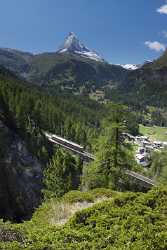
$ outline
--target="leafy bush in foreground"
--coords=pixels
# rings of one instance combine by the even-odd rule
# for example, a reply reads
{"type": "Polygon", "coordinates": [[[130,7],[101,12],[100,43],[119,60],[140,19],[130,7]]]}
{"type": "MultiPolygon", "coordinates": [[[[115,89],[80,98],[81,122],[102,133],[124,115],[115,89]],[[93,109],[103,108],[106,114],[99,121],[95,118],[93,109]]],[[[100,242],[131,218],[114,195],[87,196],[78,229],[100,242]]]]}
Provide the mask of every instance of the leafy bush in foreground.
{"type": "Polygon", "coordinates": [[[146,194],[140,193],[122,193],[114,194],[114,198],[96,204],[92,207],[79,211],[63,226],[52,226],[44,220],[44,224],[38,212],[39,222],[38,218],[20,225],[20,229],[24,230],[26,239],[23,243],[15,242],[0,243],[0,249],[17,250],[17,249],[46,250],[58,250],[74,250],[72,249],[81,250],[99,250],[103,249],[110,250],[149,250],[154,249],[159,250],[163,250],[167,249],[167,188],[155,188],[146,194]]]}

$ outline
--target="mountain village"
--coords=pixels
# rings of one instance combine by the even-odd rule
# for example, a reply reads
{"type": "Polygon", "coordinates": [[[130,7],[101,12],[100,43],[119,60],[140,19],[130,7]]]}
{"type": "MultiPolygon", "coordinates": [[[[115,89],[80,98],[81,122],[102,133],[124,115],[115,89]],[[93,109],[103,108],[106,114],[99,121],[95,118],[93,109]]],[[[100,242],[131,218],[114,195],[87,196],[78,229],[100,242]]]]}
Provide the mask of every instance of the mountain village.
{"type": "Polygon", "coordinates": [[[167,142],[163,141],[150,140],[149,136],[137,135],[139,136],[134,136],[128,133],[123,133],[124,138],[133,145],[135,146],[135,158],[138,164],[142,165],[144,167],[148,167],[151,163],[151,156],[154,150],[155,151],[159,151],[159,152],[164,149],[167,148],[167,142]]]}

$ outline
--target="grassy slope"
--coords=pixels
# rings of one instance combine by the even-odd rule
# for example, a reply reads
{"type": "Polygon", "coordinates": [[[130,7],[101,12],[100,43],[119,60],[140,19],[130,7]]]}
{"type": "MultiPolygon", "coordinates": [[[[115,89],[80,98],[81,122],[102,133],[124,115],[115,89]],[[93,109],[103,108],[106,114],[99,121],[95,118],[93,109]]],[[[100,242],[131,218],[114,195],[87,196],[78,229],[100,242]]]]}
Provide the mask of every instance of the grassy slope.
{"type": "MultiPolygon", "coordinates": [[[[14,242],[0,243],[0,249],[7,250],[21,249],[42,250],[46,249],[71,250],[87,250],[91,249],[98,250],[105,249],[112,250],[136,250],[151,249],[162,250],[167,249],[167,212],[166,208],[167,204],[167,188],[156,188],[145,194],[141,193],[113,193],[110,191],[102,190],[104,191],[96,190],[90,193],[81,193],[83,194],[73,192],[65,196],[61,202],[68,203],[73,203],[77,201],[89,201],[93,198],[106,195],[106,196],[111,197],[106,201],[98,203],[93,206],[78,212],[63,226],[56,226],[51,225],[49,218],[54,216],[53,210],[50,210],[50,205],[46,203],[36,211],[32,220],[21,225],[10,225],[9,234],[15,231],[16,233],[13,237],[18,240],[14,242]],[[26,232],[24,236],[20,231],[24,231],[26,232]]],[[[0,227],[7,227],[3,230],[7,230],[8,225],[4,226],[2,224],[0,227]]]]}
{"type": "Polygon", "coordinates": [[[154,140],[167,141],[167,128],[165,127],[159,127],[157,126],[149,127],[141,125],[140,126],[140,133],[142,134],[150,137],[150,139],[154,140]]]}

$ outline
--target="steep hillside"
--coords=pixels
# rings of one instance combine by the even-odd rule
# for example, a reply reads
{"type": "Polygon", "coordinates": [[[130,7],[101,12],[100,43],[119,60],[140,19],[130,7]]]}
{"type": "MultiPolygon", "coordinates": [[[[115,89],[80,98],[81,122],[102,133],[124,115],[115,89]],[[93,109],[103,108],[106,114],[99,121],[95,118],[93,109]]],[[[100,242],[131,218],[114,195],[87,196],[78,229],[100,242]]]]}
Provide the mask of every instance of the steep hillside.
{"type": "Polygon", "coordinates": [[[31,218],[32,213],[34,209],[38,207],[41,201],[42,175],[42,168],[41,164],[37,158],[29,151],[25,142],[17,133],[17,130],[14,123],[6,112],[7,110],[2,104],[2,98],[0,101],[0,170],[0,218],[8,219],[16,221],[22,221],[20,220],[31,218]]]}
{"type": "Polygon", "coordinates": [[[156,60],[155,60],[151,63],[145,65],[145,68],[152,68],[157,69],[163,67],[167,67],[167,48],[166,51],[161,55],[163,56],[161,56],[156,60]]]}
{"type": "MultiPolygon", "coordinates": [[[[38,207],[41,201],[42,177],[43,166],[48,159],[47,152],[50,150],[47,147],[47,142],[45,142],[39,128],[39,122],[36,114],[33,120],[32,114],[35,112],[35,106],[33,110],[30,108],[34,95],[34,99],[39,105],[40,96],[38,100],[36,94],[38,91],[36,89],[28,88],[24,82],[17,78],[14,74],[3,68],[0,68],[0,169],[1,167],[0,176],[0,218],[20,221],[31,217],[32,213],[36,207],[38,207]]],[[[43,120],[41,127],[45,126],[43,120]]],[[[37,112],[39,115],[39,110],[37,112]]]]}
{"type": "Polygon", "coordinates": [[[102,86],[110,82],[112,84],[116,84],[126,77],[126,70],[119,66],[109,64],[105,62],[99,62],[70,53],[65,54],[53,53],[43,53],[45,54],[38,55],[34,57],[31,63],[31,70],[28,79],[33,82],[40,85],[54,85],[54,86],[58,85],[62,85],[73,86],[78,87],[86,84],[88,81],[91,85],[102,86]]]}
{"type": "Polygon", "coordinates": [[[108,83],[117,84],[121,80],[125,78],[127,71],[120,66],[115,65],[111,65],[104,61],[96,61],[82,56],[74,53],[45,53],[37,55],[34,55],[18,51],[7,49],[0,49],[0,65],[1,65],[18,74],[18,75],[35,84],[44,86],[53,85],[54,87],[66,85],[67,86],[75,86],[77,87],[82,86],[88,82],[92,85],[98,85],[102,86],[108,83]]]}
{"type": "Polygon", "coordinates": [[[30,68],[30,62],[33,56],[31,53],[24,52],[18,51],[19,50],[1,48],[0,51],[0,65],[1,65],[18,74],[24,77],[26,77],[28,72],[29,72],[30,68]]]}
{"type": "MultiPolygon", "coordinates": [[[[2,168],[4,172],[1,172],[2,195],[2,199],[0,203],[0,217],[5,218],[26,218],[28,210],[31,213],[34,207],[37,206],[40,200],[41,180],[44,168],[41,166],[47,166],[57,151],[48,141],[45,137],[43,132],[46,131],[59,135],[83,145],[87,150],[91,152],[94,143],[97,139],[102,129],[102,123],[103,119],[113,112],[112,107],[103,105],[84,97],[79,97],[71,95],[51,95],[47,94],[39,88],[28,85],[17,77],[12,73],[4,68],[0,68],[0,122],[1,127],[0,134],[0,163],[2,163],[2,168]],[[3,201],[6,197],[12,197],[12,205],[7,205],[9,201],[3,201]],[[9,216],[8,207],[12,209],[14,214],[9,216]],[[18,207],[21,203],[23,208],[18,207]],[[31,197],[31,202],[28,202],[31,197]]],[[[73,169],[74,162],[71,156],[59,153],[63,165],[66,158],[65,163],[71,161],[72,167],[65,172],[69,179],[74,176],[67,173],[73,169]]],[[[131,113],[127,118],[130,130],[138,127],[134,114],[131,113]]],[[[80,184],[81,178],[78,178],[77,184],[80,184]]],[[[70,188],[67,185],[67,190],[70,188]]],[[[55,180],[55,174],[53,179],[55,180]]]]}
{"type": "Polygon", "coordinates": [[[151,63],[147,63],[140,68],[136,70],[129,72],[129,73],[122,83],[118,86],[116,90],[111,91],[110,96],[112,100],[120,101],[133,106],[137,106],[142,108],[148,105],[150,106],[161,107],[167,106],[167,97],[166,99],[167,93],[167,52],[165,52],[163,56],[151,63]]]}
{"type": "Polygon", "coordinates": [[[167,67],[163,67],[158,69],[147,68],[143,68],[136,71],[130,73],[126,79],[124,84],[120,86],[121,93],[125,99],[125,102],[131,104],[137,104],[142,106],[146,105],[150,105],[158,107],[162,107],[167,105],[167,98],[166,100],[167,92],[167,67]]]}
{"type": "Polygon", "coordinates": [[[84,98],[73,98],[73,96],[50,96],[38,89],[26,84],[12,73],[4,68],[0,68],[0,165],[1,169],[0,174],[0,218],[15,220],[20,220],[29,218],[34,210],[39,204],[41,200],[42,177],[43,167],[47,165],[53,154],[53,148],[48,142],[44,136],[42,131],[51,131],[58,134],[87,146],[91,147],[91,140],[96,138],[98,130],[100,127],[100,118],[104,108],[99,104],[84,98]],[[99,110],[99,114],[94,113],[97,108],[99,110]]]}

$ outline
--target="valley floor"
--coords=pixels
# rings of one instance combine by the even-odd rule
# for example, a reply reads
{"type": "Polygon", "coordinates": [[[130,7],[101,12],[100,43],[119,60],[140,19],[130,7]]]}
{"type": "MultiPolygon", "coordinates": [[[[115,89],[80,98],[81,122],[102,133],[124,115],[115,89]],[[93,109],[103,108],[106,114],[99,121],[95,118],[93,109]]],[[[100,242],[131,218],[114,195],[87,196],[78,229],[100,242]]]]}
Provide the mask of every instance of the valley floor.
{"type": "Polygon", "coordinates": [[[154,141],[167,141],[167,127],[151,126],[150,127],[148,126],[140,125],[140,133],[146,136],[147,136],[154,141]]]}

